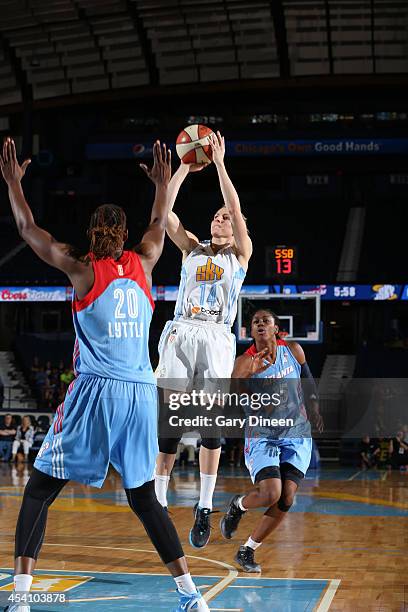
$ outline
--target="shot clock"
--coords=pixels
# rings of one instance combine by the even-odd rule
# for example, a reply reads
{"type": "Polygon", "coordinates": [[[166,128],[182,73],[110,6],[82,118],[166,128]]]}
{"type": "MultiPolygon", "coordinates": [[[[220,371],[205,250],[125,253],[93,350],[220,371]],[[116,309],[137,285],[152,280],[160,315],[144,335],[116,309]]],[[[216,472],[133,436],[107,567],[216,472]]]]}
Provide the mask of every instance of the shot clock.
{"type": "Polygon", "coordinates": [[[297,246],[279,245],[266,247],[266,277],[284,281],[285,282],[297,277],[298,259],[298,250],[297,246]]]}

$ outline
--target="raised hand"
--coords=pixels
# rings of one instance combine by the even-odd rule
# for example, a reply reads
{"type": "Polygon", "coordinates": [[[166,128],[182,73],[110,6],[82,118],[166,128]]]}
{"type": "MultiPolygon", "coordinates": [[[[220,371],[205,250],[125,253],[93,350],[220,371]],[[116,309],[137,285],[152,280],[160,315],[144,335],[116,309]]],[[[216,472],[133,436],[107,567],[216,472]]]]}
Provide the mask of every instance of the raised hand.
{"type": "Polygon", "coordinates": [[[200,171],[207,167],[209,164],[210,166],[210,162],[209,162],[201,164],[195,163],[186,164],[190,173],[192,173],[200,171]]]}
{"type": "Polygon", "coordinates": [[[263,373],[265,371],[269,368],[272,362],[272,358],[267,347],[253,356],[252,356],[249,364],[250,372],[250,376],[263,373]]]}
{"type": "Polygon", "coordinates": [[[208,136],[208,140],[212,150],[212,158],[215,165],[221,165],[224,163],[225,149],[225,140],[218,130],[216,133],[213,133],[208,136]]]}
{"type": "Polygon", "coordinates": [[[157,139],[153,146],[153,158],[154,162],[152,168],[150,169],[144,164],[140,164],[141,168],[152,182],[157,186],[166,186],[169,184],[171,177],[171,149],[167,150],[166,144],[161,145],[157,139]]]}
{"type": "Polygon", "coordinates": [[[4,139],[2,154],[0,157],[0,167],[3,177],[7,184],[14,182],[20,182],[24,175],[28,166],[31,162],[30,158],[26,160],[20,166],[17,160],[14,140],[9,137],[4,139]]]}

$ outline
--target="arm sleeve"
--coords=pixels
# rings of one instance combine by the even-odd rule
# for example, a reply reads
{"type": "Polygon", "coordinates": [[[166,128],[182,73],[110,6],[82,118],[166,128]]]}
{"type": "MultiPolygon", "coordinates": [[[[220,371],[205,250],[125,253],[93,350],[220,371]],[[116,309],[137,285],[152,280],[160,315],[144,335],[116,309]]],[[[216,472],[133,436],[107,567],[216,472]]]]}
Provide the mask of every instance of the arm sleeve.
{"type": "Polygon", "coordinates": [[[301,365],[301,372],[302,386],[304,390],[306,400],[312,400],[317,401],[319,400],[317,387],[315,381],[308,365],[306,361],[301,365]]]}

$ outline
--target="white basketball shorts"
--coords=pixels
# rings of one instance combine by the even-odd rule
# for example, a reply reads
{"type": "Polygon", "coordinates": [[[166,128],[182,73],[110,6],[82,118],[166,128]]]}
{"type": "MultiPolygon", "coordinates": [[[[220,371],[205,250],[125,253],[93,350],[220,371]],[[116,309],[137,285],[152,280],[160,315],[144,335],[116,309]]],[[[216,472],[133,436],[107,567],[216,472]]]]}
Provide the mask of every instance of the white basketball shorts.
{"type": "Polygon", "coordinates": [[[159,364],[156,370],[156,374],[158,386],[182,391],[187,390],[190,385],[202,385],[202,389],[209,390],[214,388],[214,382],[220,379],[229,379],[233,370],[236,351],[236,339],[228,326],[205,321],[194,321],[178,320],[167,322],[161,336],[159,343],[159,364]],[[171,378],[171,387],[168,383],[171,378]],[[212,378],[212,383],[207,380],[212,378]]]}

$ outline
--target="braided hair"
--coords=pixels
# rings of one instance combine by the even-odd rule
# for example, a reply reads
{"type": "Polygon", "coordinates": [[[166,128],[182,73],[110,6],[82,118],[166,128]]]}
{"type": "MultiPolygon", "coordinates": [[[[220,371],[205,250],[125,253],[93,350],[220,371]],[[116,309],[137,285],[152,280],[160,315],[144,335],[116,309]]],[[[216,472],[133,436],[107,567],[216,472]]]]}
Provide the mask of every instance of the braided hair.
{"type": "Polygon", "coordinates": [[[98,207],[92,215],[88,231],[88,236],[90,239],[90,246],[89,250],[94,256],[96,260],[104,259],[115,256],[122,250],[125,237],[126,227],[126,215],[124,211],[121,207],[110,204],[105,204],[98,207]]]}

